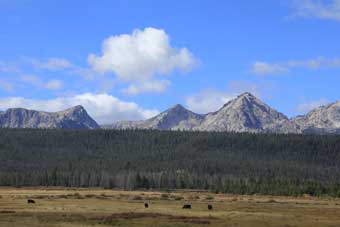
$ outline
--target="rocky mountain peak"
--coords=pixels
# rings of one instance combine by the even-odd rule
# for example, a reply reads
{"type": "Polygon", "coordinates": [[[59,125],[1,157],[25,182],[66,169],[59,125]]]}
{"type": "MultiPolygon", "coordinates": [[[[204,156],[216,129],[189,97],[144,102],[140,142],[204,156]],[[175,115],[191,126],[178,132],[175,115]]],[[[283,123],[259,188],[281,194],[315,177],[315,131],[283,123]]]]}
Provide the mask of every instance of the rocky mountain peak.
{"type": "Polygon", "coordinates": [[[255,97],[252,93],[248,92],[245,92],[241,94],[236,98],[239,99],[249,99],[247,100],[253,99],[257,99],[256,96],[255,97]]]}
{"type": "Polygon", "coordinates": [[[76,106],[66,110],[58,112],[47,112],[32,110],[21,108],[11,108],[1,114],[0,115],[0,127],[13,128],[58,128],[81,129],[92,129],[99,128],[99,126],[87,113],[85,109],[81,106],[76,106]]]}
{"type": "Polygon", "coordinates": [[[83,115],[87,115],[87,112],[83,106],[79,105],[72,107],[67,109],[63,111],[58,112],[61,113],[63,113],[67,115],[79,115],[77,116],[83,115]]]}
{"type": "Polygon", "coordinates": [[[172,107],[164,111],[158,115],[152,118],[148,119],[144,121],[125,121],[113,123],[112,128],[121,129],[135,128],[146,129],[170,130],[190,130],[198,126],[205,116],[197,114],[187,109],[179,104],[177,104],[172,107]]]}
{"type": "Polygon", "coordinates": [[[273,109],[256,97],[249,92],[245,92],[234,99],[225,104],[221,109],[213,113],[207,115],[202,123],[198,128],[199,130],[208,131],[224,131],[247,132],[265,132],[277,130],[281,130],[281,129],[285,132],[296,131],[295,127],[291,130],[288,128],[283,129],[283,126],[278,126],[283,124],[283,122],[287,123],[289,121],[287,117],[281,113],[273,109]]]}
{"type": "Polygon", "coordinates": [[[183,114],[191,112],[191,111],[187,109],[180,104],[177,104],[168,109],[163,112],[163,113],[170,114],[183,114]]]}
{"type": "Polygon", "coordinates": [[[327,105],[321,106],[315,109],[304,115],[298,116],[297,117],[292,119],[296,124],[300,125],[301,128],[309,132],[315,131],[318,132],[325,132],[323,133],[338,131],[340,130],[340,101],[338,101],[327,105]]]}
{"type": "Polygon", "coordinates": [[[239,107],[243,106],[256,105],[262,106],[267,108],[265,109],[269,109],[269,106],[267,105],[255,96],[248,92],[246,92],[236,97],[235,99],[231,100],[230,104],[231,104],[235,105],[239,107]]]}

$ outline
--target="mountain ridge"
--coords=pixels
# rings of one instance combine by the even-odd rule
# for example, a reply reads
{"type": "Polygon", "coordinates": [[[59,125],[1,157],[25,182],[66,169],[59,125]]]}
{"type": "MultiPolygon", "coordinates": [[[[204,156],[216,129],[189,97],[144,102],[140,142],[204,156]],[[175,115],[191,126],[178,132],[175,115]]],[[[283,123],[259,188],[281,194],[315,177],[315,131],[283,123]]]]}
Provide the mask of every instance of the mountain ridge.
{"type": "Polygon", "coordinates": [[[113,123],[110,128],[119,129],[127,129],[131,128],[138,129],[148,129],[171,130],[191,130],[199,124],[203,119],[203,115],[195,113],[187,109],[180,104],[176,104],[176,105],[151,118],[146,120],[136,121],[124,121],[113,123]]]}
{"type": "Polygon", "coordinates": [[[87,113],[84,107],[79,105],[61,111],[55,112],[50,112],[33,110],[22,108],[10,108],[5,111],[0,112],[0,127],[3,128],[52,128],[75,129],[96,129],[100,127],[87,113]]]}
{"type": "Polygon", "coordinates": [[[290,118],[266,104],[255,96],[248,92],[245,92],[230,100],[217,110],[206,114],[199,114],[187,109],[179,103],[149,119],[136,121],[118,121],[109,125],[101,126],[87,114],[85,108],[79,105],[57,112],[49,112],[25,109],[23,108],[11,108],[5,111],[0,111],[0,128],[53,128],[76,129],[96,129],[100,128],[109,129],[142,129],[165,130],[202,131],[237,132],[264,133],[311,133],[324,134],[329,133],[340,134],[340,101],[338,101],[318,107],[305,114],[290,118]]]}
{"type": "Polygon", "coordinates": [[[246,132],[256,132],[285,133],[299,133],[299,126],[289,120],[288,117],[272,108],[260,100],[249,92],[245,92],[224,104],[221,108],[216,111],[205,114],[197,114],[178,104],[171,108],[152,118],[142,121],[126,121],[113,123],[110,128],[117,129],[149,129],[168,130],[219,131],[246,132]],[[165,114],[171,112],[172,112],[175,107],[182,109],[178,113],[191,113],[191,119],[184,116],[177,116],[177,119],[184,119],[181,123],[166,127],[157,127],[157,124],[153,124],[151,128],[149,123],[156,119],[161,123],[165,114]]]}

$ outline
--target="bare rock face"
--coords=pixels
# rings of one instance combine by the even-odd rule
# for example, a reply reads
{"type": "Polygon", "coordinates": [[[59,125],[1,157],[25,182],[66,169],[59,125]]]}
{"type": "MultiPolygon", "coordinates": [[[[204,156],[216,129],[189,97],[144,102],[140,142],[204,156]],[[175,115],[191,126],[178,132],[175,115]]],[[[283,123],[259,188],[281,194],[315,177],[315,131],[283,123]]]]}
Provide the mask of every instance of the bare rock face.
{"type": "Polygon", "coordinates": [[[305,115],[298,116],[291,120],[301,127],[302,131],[306,133],[340,133],[340,101],[338,101],[328,105],[322,106],[315,109],[311,111],[305,115]]]}
{"type": "Polygon", "coordinates": [[[75,106],[75,107],[62,111],[53,113],[31,110],[20,108],[11,108],[4,112],[0,112],[0,127],[3,128],[53,128],[76,129],[94,129],[99,128],[98,124],[88,115],[85,109],[81,106],[75,106]]]}
{"type": "Polygon", "coordinates": [[[298,133],[298,126],[291,122],[289,120],[285,115],[271,108],[253,95],[249,93],[244,93],[225,104],[220,110],[206,115],[204,121],[195,129],[205,131],[221,131],[244,132],[261,132],[284,133],[298,133]]]}
{"type": "Polygon", "coordinates": [[[191,130],[196,127],[201,123],[205,116],[198,114],[194,113],[188,110],[182,106],[178,104],[154,117],[144,121],[123,121],[114,123],[110,128],[119,129],[132,129],[130,128],[139,129],[147,129],[168,130],[191,130]]]}
{"type": "MultiPolygon", "coordinates": [[[[111,125],[106,125],[102,128],[117,129],[145,129],[168,130],[218,131],[225,132],[242,132],[265,133],[313,133],[322,134],[329,133],[340,134],[340,101],[324,106],[319,107],[304,115],[289,119],[283,114],[270,107],[254,96],[249,93],[243,93],[236,98],[230,101],[217,111],[205,115],[197,114],[187,109],[180,105],[176,105],[154,117],[147,120],[135,121],[125,121],[117,122],[111,125]]],[[[53,113],[31,110],[20,108],[13,108],[3,112],[0,111],[0,128],[53,128],[76,129],[96,129],[100,126],[90,117],[82,106],[77,106],[63,111],[53,113]]]]}
{"type": "Polygon", "coordinates": [[[127,128],[144,129],[173,130],[186,130],[209,131],[222,131],[245,132],[261,132],[284,133],[295,133],[299,132],[298,126],[292,122],[284,115],[269,107],[250,93],[245,93],[227,103],[218,111],[204,115],[194,113],[186,109],[182,105],[177,105],[150,119],[143,121],[131,121],[117,122],[112,125],[111,128],[118,129],[129,129],[127,128]]]}

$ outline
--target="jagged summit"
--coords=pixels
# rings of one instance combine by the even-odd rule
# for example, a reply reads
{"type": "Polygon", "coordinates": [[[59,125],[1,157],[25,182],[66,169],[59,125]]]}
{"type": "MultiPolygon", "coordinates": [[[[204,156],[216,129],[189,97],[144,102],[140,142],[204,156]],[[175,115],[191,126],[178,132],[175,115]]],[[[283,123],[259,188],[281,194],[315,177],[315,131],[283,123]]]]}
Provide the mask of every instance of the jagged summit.
{"type": "Polygon", "coordinates": [[[30,110],[22,108],[10,108],[4,112],[0,113],[0,127],[5,128],[58,128],[81,129],[94,129],[99,128],[98,124],[88,115],[86,110],[81,106],[76,106],[65,110],[57,112],[46,112],[42,111],[30,110]]]}
{"type": "Polygon", "coordinates": [[[331,133],[336,132],[340,132],[340,101],[337,101],[330,104],[321,106],[317,108],[316,108],[305,115],[297,116],[298,117],[292,119],[292,122],[293,121],[301,127],[303,131],[310,132],[314,131],[316,132],[325,133],[329,132],[331,133]]]}
{"type": "Polygon", "coordinates": [[[85,108],[81,105],[78,105],[71,107],[63,111],[70,111],[68,112],[75,111],[85,111],[86,112],[85,108]]]}
{"type": "MultiPolygon", "coordinates": [[[[204,115],[195,113],[187,109],[179,103],[166,110],[156,116],[146,120],[134,121],[125,121],[117,122],[104,128],[123,129],[128,129],[132,128],[141,129],[174,130],[220,131],[236,132],[291,133],[340,133],[340,101],[318,107],[306,114],[289,119],[283,114],[272,108],[252,94],[248,92],[244,92],[226,103],[219,110],[204,115]]],[[[83,106],[79,105],[57,112],[48,112],[24,109],[25,108],[11,108],[5,111],[0,111],[0,128],[55,128],[78,129],[94,129],[99,128],[98,124],[89,116],[83,106]]]]}
{"type": "Polygon", "coordinates": [[[166,114],[170,113],[175,112],[181,113],[179,112],[192,112],[190,111],[180,104],[177,104],[173,106],[161,113],[165,113],[163,114],[168,113],[166,114]]]}
{"type": "Polygon", "coordinates": [[[177,104],[175,105],[168,109],[187,109],[180,104],[177,104]]]}
{"type": "Polygon", "coordinates": [[[240,96],[239,94],[237,98],[246,98],[251,99],[255,98],[256,100],[256,98],[252,93],[248,92],[243,92],[245,93],[241,93],[240,96]]]}
{"type": "Polygon", "coordinates": [[[203,120],[204,116],[199,114],[194,113],[186,108],[179,104],[177,104],[172,107],[164,111],[158,115],[154,117],[144,121],[126,121],[118,122],[114,123],[111,127],[113,128],[120,129],[134,128],[147,129],[170,130],[191,130],[199,125],[202,120],[203,120]]]}
{"type": "Polygon", "coordinates": [[[224,131],[247,132],[279,132],[283,133],[292,132],[297,132],[297,126],[289,121],[289,119],[284,115],[271,108],[249,92],[245,92],[228,102],[219,110],[205,115],[196,114],[179,104],[174,106],[154,117],[145,121],[129,122],[118,122],[112,125],[113,128],[118,128],[122,129],[129,128],[135,128],[167,130],[172,130],[176,129],[187,130],[212,131],[224,131]]]}
{"type": "Polygon", "coordinates": [[[249,92],[245,92],[225,104],[222,108],[217,111],[207,115],[201,125],[197,127],[198,130],[207,131],[224,131],[247,132],[264,132],[279,131],[283,133],[292,132],[297,132],[296,127],[290,124],[288,118],[283,114],[273,109],[249,92]],[[286,128],[282,127],[285,125],[290,125],[286,128]]]}

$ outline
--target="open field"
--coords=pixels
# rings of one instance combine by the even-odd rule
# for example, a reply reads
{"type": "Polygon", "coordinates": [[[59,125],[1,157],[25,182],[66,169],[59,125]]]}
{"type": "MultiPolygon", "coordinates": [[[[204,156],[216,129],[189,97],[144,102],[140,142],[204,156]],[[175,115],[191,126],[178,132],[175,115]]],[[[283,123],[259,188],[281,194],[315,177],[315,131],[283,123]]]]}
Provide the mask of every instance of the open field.
{"type": "Polygon", "coordinates": [[[163,226],[171,227],[202,226],[219,226],[227,227],[236,226],[240,227],[247,226],[253,227],[262,226],[272,226],[291,227],[298,226],[315,227],[322,226],[335,227],[340,226],[340,199],[303,197],[304,198],[263,196],[243,196],[216,194],[204,192],[196,192],[180,191],[168,193],[164,192],[150,192],[134,191],[130,192],[95,189],[69,189],[47,188],[0,188],[0,227],[12,227],[23,226],[28,227],[37,226],[46,227],[63,226],[120,226],[139,227],[146,226],[150,227],[163,226]],[[182,210],[183,204],[192,204],[192,210],[182,210]],[[36,204],[27,204],[27,199],[34,199],[36,204]],[[213,205],[213,211],[207,210],[207,203],[213,205]],[[149,203],[149,208],[144,208],[144,202],[149,203]]]}

